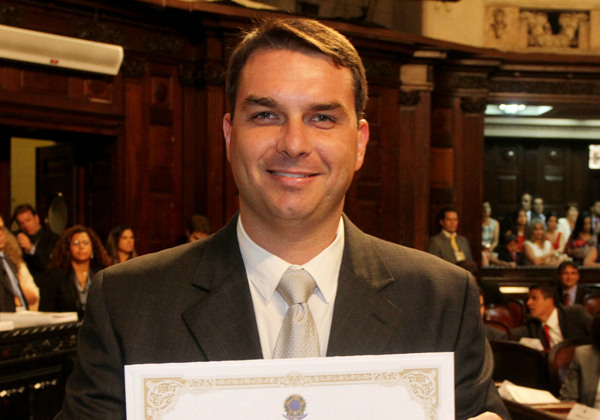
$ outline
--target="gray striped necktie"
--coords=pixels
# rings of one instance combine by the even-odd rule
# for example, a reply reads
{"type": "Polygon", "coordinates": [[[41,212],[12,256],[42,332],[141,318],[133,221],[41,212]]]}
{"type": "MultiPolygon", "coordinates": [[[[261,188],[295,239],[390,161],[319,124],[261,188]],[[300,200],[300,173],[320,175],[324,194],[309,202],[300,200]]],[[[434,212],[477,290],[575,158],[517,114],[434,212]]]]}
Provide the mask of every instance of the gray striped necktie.
{"type": "Polygon", "coordinates": [[[315,281],[304,269],[296,270],[289,268],[282,277],[276,289],[289,305],[274,349],[273,358],[287,358],[320,357],[320,350],[316,326],[307,302],[316,287],[315,281]]]}

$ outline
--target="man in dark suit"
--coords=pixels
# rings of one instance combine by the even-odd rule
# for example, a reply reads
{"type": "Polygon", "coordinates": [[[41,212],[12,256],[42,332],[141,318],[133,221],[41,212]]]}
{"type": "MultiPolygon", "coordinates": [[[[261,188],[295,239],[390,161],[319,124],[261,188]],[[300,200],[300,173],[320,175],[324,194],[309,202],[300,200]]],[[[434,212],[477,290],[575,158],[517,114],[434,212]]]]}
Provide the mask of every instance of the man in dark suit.
{"type": "Polygon", "coordinates": [[[591,315],[580,305],[564,306],[560,304],[555,304],[556,289],[546,284],[540,284],[530,288],[527,304],[530,312],[530,317],[525,324],[512,330],[513,339],[518,340],[524,337],[538,338],[547,350],[566,339],[587,336],[591,336],[591,315]]]}
{"type": "Polygon", "coordinates": [[[579,268],[577,264],[572,261],[564,261],[559,266],[557,271],[558,277],[558,292],[559,302],[566,306],[569,306],[575,304],[583,304],[584,294],[585,296],[585,290],[581,287],[578,284],[580,277],[579,268]]]}
{"type": "Polygon", "coordinates": [[[289,307],[278,289],[279,279],[290,270],[307,272],[317,285],[314,292],[303,305],[314,320],[318,356],[336,356],[448,351],[455,354],[456,418],[498,419],[490,410],[508,417],[491,379],[492,360],[477,307],[477,286],[468,272],[420,252],[365,235],[342,214],[344,198],[354,174],[362,165],[368,138],[368,124],[362,117],[366,100],[366,77],[359,56],[346,38],[318,22],[299,18],[267,21],[244,38],[229,60],[227,91],[232,110],[223,120],[227,154],[239,192],[239,213],[219,232],[206,239],[114,266],[100,273],[92,283],[85,320],[79,334],[78,360],[68,384],[61,419],[88,418],[124,418],[123,366],[127,364],[276,358],[276,343],[289,307]]]}
{"type": "Polygon", "coordinates": [[[429,247],[428,252],[454,264],[460,263],[464,261],[472,261],[473,259],[469,243],[466,237],[457,234],[457,230],[459,222],[457,210],[450,206],[446,206],[441,210],[438,217],[438,221],[441,227],[441,231],[436,235],[430,238],[429,247]]]}
{"type": "Polygon", "coordinates": [[[23,252],[23,257],[31,274],[38,285],[40,287],[41,278],[46,271],[47,266],[50,260],[52,251],[60,236],[44,227],[42,225],[39,215],[33,206],[29,204],[21,204],[14,209],[12,218],[13,222],[17,222],[20,229],[14,233],[23,252]]]}

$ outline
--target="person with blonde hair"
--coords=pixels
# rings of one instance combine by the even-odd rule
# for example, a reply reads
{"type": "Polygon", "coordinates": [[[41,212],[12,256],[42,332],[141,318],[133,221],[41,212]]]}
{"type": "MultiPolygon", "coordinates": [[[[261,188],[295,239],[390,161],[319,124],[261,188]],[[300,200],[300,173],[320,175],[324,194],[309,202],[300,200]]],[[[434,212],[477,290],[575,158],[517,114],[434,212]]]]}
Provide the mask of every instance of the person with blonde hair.
{"type": "Polygon", "coordinates": [[[14,312],[19,308],[23,308],[33,310],[37,310],[39,302],[39,290],[23,259],[21,249],[15,237],[6,228],[2,217],[0,217],[0,281],[2,284],[0,287],[0,295],[2,295],[0,306],[0,311],[14,312]]]}

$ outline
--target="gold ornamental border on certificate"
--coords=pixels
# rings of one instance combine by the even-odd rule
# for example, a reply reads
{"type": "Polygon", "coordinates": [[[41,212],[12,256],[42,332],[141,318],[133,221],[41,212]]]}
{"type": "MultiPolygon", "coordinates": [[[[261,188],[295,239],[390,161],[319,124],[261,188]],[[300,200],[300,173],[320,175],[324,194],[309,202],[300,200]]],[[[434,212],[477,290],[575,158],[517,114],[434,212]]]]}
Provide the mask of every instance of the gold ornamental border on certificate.
{"type": "Polygon", "coordinates": [[[144,387],[144,404],[145,420],[159,420],[174,404],[182,393],[200,394],[211,391],[222,390],[297,386],[350,385],[362,385],[367,384],[385,386],[395,386],[400,383],[404,383],[411,395],[423,408],[428,420],[437,420],[437,409],[439,404],[438,391],[438,369],[433,367],[428,369],[406,369],[394,372],[362,373],[315,375],[306,375],[296,372],[292,372],[286,375],[262,377],[201,379],[186,379],[178,377],[170,378],[147,378],[143,379],[144,387]]]}

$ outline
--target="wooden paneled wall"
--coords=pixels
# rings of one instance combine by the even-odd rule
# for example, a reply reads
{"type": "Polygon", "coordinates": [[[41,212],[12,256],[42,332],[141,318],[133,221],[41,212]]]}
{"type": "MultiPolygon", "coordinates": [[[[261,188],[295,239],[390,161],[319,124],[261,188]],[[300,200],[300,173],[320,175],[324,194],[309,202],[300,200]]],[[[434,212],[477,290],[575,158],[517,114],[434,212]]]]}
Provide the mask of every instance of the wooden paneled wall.
{"type": "MultiPolygon", "coordinates": [[[[136,2],[119,2],[0,0],[0,22],[8,25],[123,45],[126,57],[118,76],[108,77],[0,60],[0,210],[6,213],[9,199],[7,140],[17,134],[67,141],[77,152],[93,143],[99,152],[88,154],[78,169],[74,222],[90,224],[104,236],[110,227],[123,222],[133,226],[140,254],[172,246],[184,229],[184,223],[193,213],[207,214],[214,230],[220,228],[237,209],[237,193],[228,166],[222,134],[222,117],[228,106],[224,91],[225,60],[241,28],[266,12],[208,4],[206,13],[156,7],[136,2]],[[110,191],[98,186],[98,171],[109,179],[110,191]]],[[[433,215],[445,204],[455,204],[461,214],[461,230],[478,250],[483,193],[484,131],[484,106],[491,97],[501,98],[506,85],[493,82],[499,70],[522,57],[443,43],[387,30],[329,22],[353,40],[365,62],[370,86],[367,116],[372,130],[364,166],[357,175],[346,200],[346,211],[357,225],[373,235],[425,250],[430,232],[437,229],[433,215]]],[[[588,58],[569,58],[571,67],[598,65],[588,58]]],[[[545,57],[544,71],[553,72],[547,63],[565,61],[560,57],[545,57]]],[[[597,101],[600,89],[589,97],[597,101]]],[[[533,75],[536,64],[528,63],[533,75]]]]}

